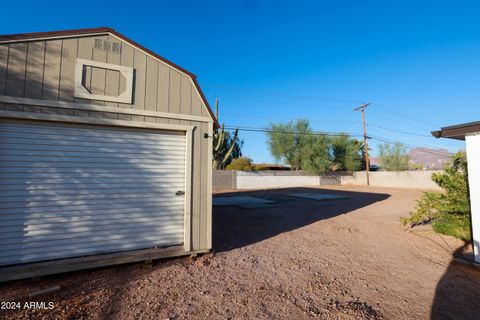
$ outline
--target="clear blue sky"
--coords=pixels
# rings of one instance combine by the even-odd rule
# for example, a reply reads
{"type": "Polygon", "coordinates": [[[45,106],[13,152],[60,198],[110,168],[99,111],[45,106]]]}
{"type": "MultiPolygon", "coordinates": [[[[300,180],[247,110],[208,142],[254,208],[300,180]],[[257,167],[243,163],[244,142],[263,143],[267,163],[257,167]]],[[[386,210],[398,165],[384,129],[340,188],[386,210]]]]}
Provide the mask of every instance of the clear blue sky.
{"type": "MultiPolygon", "coordinates": [[[[465,146],[462,142],[435,139],[428,137],[430,131],[447,125],[480,120],[480,3],[472,1],[381,1],[136,1],[57,1],[13,1],[3,4],[4,15],[0,24],[2,34],[104,26],[111,27],[196,74],[212,106],[216,96],[220,99],[220,121],[232,126],[265,127],[268,123],[300,118],[309,119],[315,130],[361,133],[360,114],[352,110],[361,102],[371,102],[367,115],[369,135],[400,141],[413,146],[446,147],[452,151],[465,146]],[[391,130],[414,133],[418,136],[399,133],[391,130]]],[[[259,162],[272,162],[263,134],[242,132],[241,137],[245,140],[244,154],[259,162]]],[[[373,153],[377,148],[377,142],[372,141],[373,153]]]]}

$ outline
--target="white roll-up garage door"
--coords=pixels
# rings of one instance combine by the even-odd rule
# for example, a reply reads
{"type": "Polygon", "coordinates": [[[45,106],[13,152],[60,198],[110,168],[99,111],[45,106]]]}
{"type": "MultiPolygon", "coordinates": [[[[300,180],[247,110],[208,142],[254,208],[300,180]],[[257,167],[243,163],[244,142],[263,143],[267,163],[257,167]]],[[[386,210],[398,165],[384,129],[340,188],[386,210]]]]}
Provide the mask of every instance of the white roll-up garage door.
{"type": "Polygon", "coordinates": [[[42,122],[0,123],[0,265],[7,265],[95,254],[174,245],[183,243],[184,235],[186,144],[184,132],[176,132],[93,126],[82,126],[42,122]]]}

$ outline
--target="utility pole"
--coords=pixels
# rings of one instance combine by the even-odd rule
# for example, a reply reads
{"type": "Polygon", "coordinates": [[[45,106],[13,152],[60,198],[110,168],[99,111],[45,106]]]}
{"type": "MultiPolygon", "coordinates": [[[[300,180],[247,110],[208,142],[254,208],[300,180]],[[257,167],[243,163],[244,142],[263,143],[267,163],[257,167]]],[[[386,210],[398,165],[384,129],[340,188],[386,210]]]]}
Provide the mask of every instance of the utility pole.
{"type": "Polygon", "coordinates": [[[361,111],[362,115],[363,128],[364,138],[364,150],[365,156],[366,174],[367,186],[371,185],[369,179],[370,163],[368,151],[368,140],[366,128],[365,113],[365,109],[371,104],[369,103],[366,104],[363,104],[359,107],[354,109],[354,111],[361,111]]]}

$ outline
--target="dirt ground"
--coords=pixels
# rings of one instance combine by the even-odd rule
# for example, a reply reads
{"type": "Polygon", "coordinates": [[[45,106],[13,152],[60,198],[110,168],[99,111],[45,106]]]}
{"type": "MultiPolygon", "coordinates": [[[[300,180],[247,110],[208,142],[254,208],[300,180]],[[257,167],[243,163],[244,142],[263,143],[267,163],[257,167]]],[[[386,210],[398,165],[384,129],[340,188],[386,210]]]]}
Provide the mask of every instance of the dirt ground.
{"type": "Polygon", "coordinates": [[[463,251],[461,241],[436,235],[427,227],[407,231],[399,224],[399,218],[413,208],[415,200],[421,195],[421,191],[359,187],[322,188],[326,193],[348,195],[347,200],[316,201],[285,196],[293,191],[322,191],[305,188],[243,192],[235,192],[278,201],[272,208],[242,209],[235,207],[215,207],[213,215],[214,252],[194,259],[190,257],[156,261],[151,265],[140,263],[45,277],[39,279],[18,281],[0,285],[0,301],[33,301],[55,302],[52,310],[0,311],[0,319],[40,318],[63,319],[298,319],[306,318],[337,319],[477,319],[480,311],[480,269],[452,259],[453,251],[463,251]],[[29,299],[28,293],[58,285],[61,291],[29,299]]]}

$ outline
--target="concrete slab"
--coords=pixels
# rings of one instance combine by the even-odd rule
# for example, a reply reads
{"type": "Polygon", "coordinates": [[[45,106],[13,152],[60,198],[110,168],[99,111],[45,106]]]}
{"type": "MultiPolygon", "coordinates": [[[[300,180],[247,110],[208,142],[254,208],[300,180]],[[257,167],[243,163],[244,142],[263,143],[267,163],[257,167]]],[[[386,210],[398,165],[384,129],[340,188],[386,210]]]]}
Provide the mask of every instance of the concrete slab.
{"type": "Polygon", "coordinates": [[[275,201],[267,200],[255,197],[247,196],[233,196],[229,197],[219,197],[213,198],[213,206],[237,206],[242,208],[249,209],[262,208],[269,207],[275,203],[275,201]]]}
{"type": "Polygon", "coordinates": [[[288,194],[289,196],[303,198],[320,201],[331,200],[343,199],[347,199],[349,197],[339,195],[335,195],[318,193],[291,193],[293,194],[288,194]]]}

